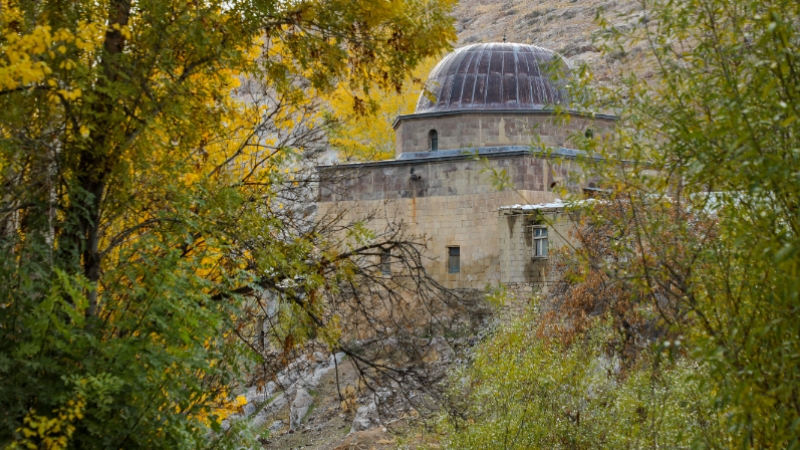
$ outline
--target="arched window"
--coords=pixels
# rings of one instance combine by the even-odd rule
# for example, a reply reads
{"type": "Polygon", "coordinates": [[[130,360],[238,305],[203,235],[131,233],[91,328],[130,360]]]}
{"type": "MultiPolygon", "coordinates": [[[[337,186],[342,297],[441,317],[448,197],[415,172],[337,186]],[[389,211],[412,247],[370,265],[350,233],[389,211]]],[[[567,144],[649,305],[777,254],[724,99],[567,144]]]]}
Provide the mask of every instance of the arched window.
{"type": "Polygon", "coordinates": [[[435,130],[430,130],[429,135],[429,145],[430,151],[437,151],[438,149],[438,132],[434,129],[435,130]]]}

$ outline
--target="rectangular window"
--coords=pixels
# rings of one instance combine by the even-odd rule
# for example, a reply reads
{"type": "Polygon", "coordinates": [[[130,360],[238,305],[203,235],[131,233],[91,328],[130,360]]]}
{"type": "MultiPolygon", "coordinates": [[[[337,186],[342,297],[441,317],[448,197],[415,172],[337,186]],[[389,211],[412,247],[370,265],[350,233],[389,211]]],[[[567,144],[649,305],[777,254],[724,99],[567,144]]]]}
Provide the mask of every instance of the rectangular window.
{"type": "Polygon", "coordinates": [[[448,247],[448,273],[454,274],[460,272],[460,247],[448,247]]]}
{"type": "Polygon", "coordinates": [[[533,227],[533,256],[537,258],[544,258],[548,257],[548,231],[546,227],[533,227]]]}
{"type": "Polygon", "coordinates": [[[383,250],[380,256],[380,263],[379,267],[382,275],[391,275],[391,252],[383,250]]]}

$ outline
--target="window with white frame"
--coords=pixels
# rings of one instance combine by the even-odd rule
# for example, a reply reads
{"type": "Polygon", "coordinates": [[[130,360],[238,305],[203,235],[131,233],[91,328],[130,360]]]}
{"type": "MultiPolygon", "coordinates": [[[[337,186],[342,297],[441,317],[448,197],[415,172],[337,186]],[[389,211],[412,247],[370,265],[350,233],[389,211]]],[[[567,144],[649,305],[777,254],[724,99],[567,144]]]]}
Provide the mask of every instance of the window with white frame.
{"type": "Polygon", "coordinates": [[[533,250],[533,258],[548,258],[548,230],[546,226],[532,226],[533,250]]]}

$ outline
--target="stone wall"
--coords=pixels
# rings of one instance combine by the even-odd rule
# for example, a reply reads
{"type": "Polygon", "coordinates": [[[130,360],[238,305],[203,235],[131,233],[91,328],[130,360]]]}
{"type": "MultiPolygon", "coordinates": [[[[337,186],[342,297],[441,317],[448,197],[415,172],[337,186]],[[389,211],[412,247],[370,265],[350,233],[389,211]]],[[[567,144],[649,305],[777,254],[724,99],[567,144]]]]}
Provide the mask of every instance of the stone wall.
{"type": "MultiPolygon", "coordinates": [[[[406,223],[409,234],[427,241],[426,269],[438,281],[448,288],[483,288],[488,283],[541,283],[545,280],[544,261],[533,261],[524,224],[529,218],[514,218],[498,212],[500,207],[509,205],[547,203],[557,198],[550,188],[555,183],[563,183],[575,189],[580,189],[580,182],[573,180],[571,185],[568,176],[579,169],[573,160],[553,160],[524,151],[502,153],[489,156],[484,162],[465,156],[430,159],[413,159],[352,165],[320,167],[319,214],[339,212],[343,221],[359,221],[372,214],[377,217],[367,226],[376,231],[384,230],[388,223],[406,223]],[[455,275],[447,272],[447,253],[450,246],[460,246],[461,271],[455,275]],[[500,191],[492,184],[491,170],[505,171],[514,188],[500,191]]],[[[561,245],[557,237],[552,237],[551,246],[561,245]]]]}
{"type": "Polygon", "coordinates": [[[577,132],[583,133],[588,129],[606,131],[613,125],[613,119],[605,116],[593,119],[577,115],[571,116],[569,123],[555,123],[551,113],[546,111],[512,112],[457,111],[453,113],[437,113],[402,116],[395,122],[396,140],[396,157],[400,158],[403,153],[425,152],[429,151],[429,132],[436,129],[438,136],[438,150],[446,150],[521,145],[526,146],[534,144],[534,136],[539,136],[544,145],[557,148],[565,147],[570,148],[568,139],[571,134],[577,132]]]}
{"type": "MultiPolygon", "coordinates": [[[[576,190],[581,187],[581,181],[569,179],[569,174],[579,173],[579,168],[573,160],[557,160],[532,155],[526,151],[496,154],[487,157],[486,165],[467,156],[434,159],[388,161],[355,165],[321,167],[319,202],[366,201],[458,196],[495,193],[496,189],[493,185],[489,175],[491,168],[499,172],[504,170],[516,190],[538,191],[548,194],[555,183],[576,190]]],[[[522,203],[522,197],[510,195],[508,201],[512,204],[522,203]]],[[[495,210],[509,203],[495,203],[495,210]]]]}
{"type": "Polygon", "coordinates": [[[496,284],[500,281],[534,283],[542,281],[541,267],[525,257],[523,219],[518,221],[498,219],[498,208],[507,205],[545,203],[557,198],[549,189],[552,183],[566,178],[568,171],[577,170],[572,161],[567,160],[558,162],[523,153],[496,155],[486,160],[489,168],[506,171],[515,188],[498,191],[492,184],[491,173],[483,163],[467,157],[446,158],[441,160],[425,160],[389,161],[368,164],[321,168],[319,214],[339,211],[345,221],[356,221],[374,213],[377,217],[368,226],[377,231],[384,229],[388,223],[406,223],[409,233],[427,241],[426,268],[443,285],[453,288],[482,288],[488,283],[496,284]],[[447,269],[447,248],[458,245],[461,253],[461,271],[451,275],[447,269]],[[500,243],[517,253],[501,255],[500,243]],[[504,271],[514,275],[503,276],[504,271]]]}
{"type": "Polygon", "coordinates": [[[547,226],[550,252],[568,244],[569,231],[574,226],[568,214],[558,210],[536,211],[504,210],[497,214],[498,246],[500,269],[500,281],[504,284],[529,284],[546,289],[547,282],[551,281],[548,277],[550,259],[544,259],[534,258],[532,225],[540,225],[547,226]]]}
{"type": "Polygon", "coordinates": [[[453,288],[473,288],[482,289],[488,283],[497,284],[500,280],[500,250],[498,246],[498,206],[521,203],[539,203],[553,200],[554,195],[548,192],[518,191],[503,191],[444,196],[402,198],[386,200],[324,202],[319,204],[319,214],[341,212],[344,221],[359,220],[376,211],[377,217],[369,224],[369,228],[378,231],[385,229],[387,223],[405,223],[408,227],[408,234],[427,241],[426,259],[424,263],[429,274],[446,287],[453,288]],[[450,246],[460,246],[460,273],[448,274],[447,253],[450,246]]]}

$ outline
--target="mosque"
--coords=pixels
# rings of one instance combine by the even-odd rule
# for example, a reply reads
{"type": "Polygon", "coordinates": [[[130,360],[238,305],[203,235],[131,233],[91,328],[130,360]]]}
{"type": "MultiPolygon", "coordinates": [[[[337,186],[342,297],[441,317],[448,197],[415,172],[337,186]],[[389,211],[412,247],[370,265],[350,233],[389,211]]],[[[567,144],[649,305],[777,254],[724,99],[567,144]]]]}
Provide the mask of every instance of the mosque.
{"type": "Polygon", "coordinates": [[[569,147],[569,137],[576,133],[605,133],[613,126],[614,117],[601,115],[586,116],[570,111],[567,87],[570,77],[570,64],[556,52],[532,45],[505,42],[465,45],[444,57],[431,72],[427,85],[434,95],[421,95],[413,114],[398,116],[394,123],[396,138],[395,159],[377,162],[320,166],[319,210],[322,214],[334,208],[343,211],[346,219],[355,220],[377,210],[381,214],[369,226],[381,230],[390,221],[406,223],[409,234],[427,238],[427,272],[443,285],[450,288],[482,288],[489,284],[546,285],[549,250],[565,244],[569,238],[563,205],[554,192],[558,186],[576,192],[596,189],[593,182],[581,179],[575,160],[581,153],[569,147]],[[510,185],[499,191],[492,181],[492,173],[504,173],[510,185]],[[568,111],[569,121],[556,120],[556,110],[568,111]]]}

